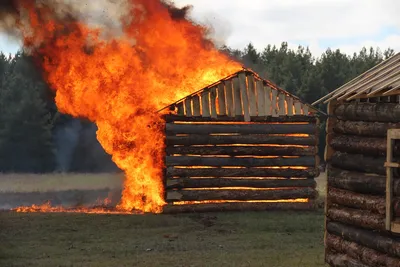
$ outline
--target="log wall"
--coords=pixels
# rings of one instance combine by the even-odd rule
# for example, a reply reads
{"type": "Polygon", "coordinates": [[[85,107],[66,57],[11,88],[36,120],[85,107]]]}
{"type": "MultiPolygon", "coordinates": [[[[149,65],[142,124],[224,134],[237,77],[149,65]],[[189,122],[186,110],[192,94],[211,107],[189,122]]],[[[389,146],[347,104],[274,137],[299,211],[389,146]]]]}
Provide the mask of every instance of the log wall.
{"type": "Polygon", "coordinates": [[[167,204],[164,209],[164,213],[215,211],[290,209],[304,210],[313,208],[313,200],[317,196],[315,177],[319,175],[317,150],[318,140],[318,121],[316,117],[302,115],[284,116],[259,116],[251,118],[252,122],[245,122],[244,119],[221,117],[217,118],[191,117],[172,115],[166,115],[166,120],[165,195],[167,204]]]}
{"type": "MultiPolygon", "coordinates": [[[[393,128],[400,128],[400,104],[394,99],[374,99],[374,104],[367,100],[363,102],[330,102],[327,130],[327,144],[325,157],[328,164],[327,177],[328,181],[326,206],[325,257],[326,262],[332,266],[400,266],[400,238],[395,234],[385,230],[386,200],[386,169],[384,165],[386,158],[387,141],[386,140],[387,130],[393,128]]],[[[394,181],[392,186],[393,196],[393,216],[400,219],[400,170],[394,169],[394,181]]],[[[393,157],[400,157],[400,144],[395,143],[393,150],[393,157]]]]}

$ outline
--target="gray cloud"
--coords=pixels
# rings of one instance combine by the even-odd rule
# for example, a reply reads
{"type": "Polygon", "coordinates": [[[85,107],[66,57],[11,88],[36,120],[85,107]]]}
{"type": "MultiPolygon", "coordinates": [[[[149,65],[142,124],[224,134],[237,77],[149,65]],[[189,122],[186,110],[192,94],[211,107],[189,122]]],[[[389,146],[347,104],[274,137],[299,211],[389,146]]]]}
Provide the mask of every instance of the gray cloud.
{"type": "Polygon", "coordinates": [[[279,44],[283,41],[287,41],[295,46],[299,43],[306,44],[317,54],[326,48],[327,40],[350,40],[334,48],[341,48],[345,51],[350,53],[364,45],[380,46],[384,48],[391,46],[400,52],[400,43],[395,41],[400,37],[400,21],[397,14],[400,9],[400,1],[394,0],[323,0],[295,0],[275,1],[253,0],[220,0],[216,1],[210,0],[174,0],[178,5],[189,4],[194,5],[193,16],[196,20],[204,21],[203,13],[210,9],[223,20],[228,21],[232,28],[231,34],[226,38],[228,44],[236,48],[241,48],[251,41],[260,49],[269,44],[279,44]],[[376,36],[389,27],[397,27],[399,33],[379,39],[376,36]],[[357,43],[350,41],[356,39],[357,43]]]}

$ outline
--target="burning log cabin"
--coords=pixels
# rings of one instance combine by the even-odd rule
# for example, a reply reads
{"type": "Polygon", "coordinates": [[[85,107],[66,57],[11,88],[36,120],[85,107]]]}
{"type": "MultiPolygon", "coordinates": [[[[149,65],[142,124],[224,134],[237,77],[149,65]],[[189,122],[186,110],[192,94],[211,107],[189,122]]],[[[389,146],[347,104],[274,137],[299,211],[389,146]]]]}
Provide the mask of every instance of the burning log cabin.
{"type": "Polygon", "coordinates": [[[318,142],[318,121],[316,109],[305,103],[295,96],[279,88],[269,81],[262,79],[251,70],[244,69],[170,105],[163,110],[166,122],[165,197],[167,204],[164,208],[164,213],[204,211],[238,210],[309,209],[313,208],[313,200],[317,197],[315,177],[319,175],[317,150],[318,142]]]}
{"type": "Polygon", "coordinates": [[[328,163],[325,238],[325,260],[332,266],[400,266],[400,181],[399,163],[400,147],[398,140],[400,136],[400,53],[388,59],[312,104],[328,103],[328,114],[325,159],[328,163]]]}

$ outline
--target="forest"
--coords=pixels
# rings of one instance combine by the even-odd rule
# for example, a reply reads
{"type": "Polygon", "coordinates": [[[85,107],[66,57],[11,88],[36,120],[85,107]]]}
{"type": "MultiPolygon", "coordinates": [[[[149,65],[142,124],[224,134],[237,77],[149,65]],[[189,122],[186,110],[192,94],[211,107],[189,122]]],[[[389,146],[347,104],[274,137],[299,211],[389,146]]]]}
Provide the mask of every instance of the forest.
{"type": "MultiPolygon", "coordinates": [[[[29,55],[19,51],[16,55],[6,55],[0,52],[0,172],[9,173],[85,172],[118,172],[118,169],[112,161],[110,156],[106,154],[96,139],[96,125],[84,119],[76,118],[60,113],[55,105],[53,93],[44,81],[29,55]]],[[[311,103],[394,54],[393,50],[389,48],[383,51],[378,48],[363,48],[357,53],[349,55],[337,50],[328,49],[318,57],[312,55],[311,51],[306,47],[300,46],[296,49],[289,49],[287,43],[283,42],[280,47],[269,45],[261,51],[257,51],[251,43],[241,50],[222,47],[221,51],[241,62],[244,66],[252,69],[265,79],[269,79],[280,87],[298,96],[306,102],[311,103]]],[[[325,118],[322,114],[321,119],[320,144],[320,156],[322,160],[325,143],[325,118]]],[[[325,105],[318,105],[319,109],[326,110],[325,105]]]]}

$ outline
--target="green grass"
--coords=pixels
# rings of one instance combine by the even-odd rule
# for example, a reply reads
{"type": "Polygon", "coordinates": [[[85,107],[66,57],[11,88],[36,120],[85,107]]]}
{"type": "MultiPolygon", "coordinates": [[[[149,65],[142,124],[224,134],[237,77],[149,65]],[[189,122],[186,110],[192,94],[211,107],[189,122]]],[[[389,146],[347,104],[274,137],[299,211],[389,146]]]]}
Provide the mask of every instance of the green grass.
{"type": "Polygon", "coordinates": [[[146,215],[142,216],[69,214],[23,214],[4,212],[0,214],[0,235],[3,251],[1,251],[0,266],[107,266],[232,266],[305,267],[324,266],[323,261],[323,212],[259,212],[192,214],[174,216],[170,215],[146,215]]]}
{"type": "MultiPolygon", "coordinates": [[[[110,266],[173,266],[216,266],[316,267],[324,266],[323,227],[324,217],[322,209],[316,212],[249,212],[169,215],[131,215],[57,214],[26,214],[10,212],[0,212],[0,267],[17,266],[91,266],[95,267],[110,266]]],[[[22,175],[0,175],[0,191],[9,192],[51,191],[55,190],[117,188],[121,186],[123,176],[108,174],[82,174],[22,175]]],[[[321,203],[325,200],[326,177],[322,174],[317,180],[321,203]]]]}

